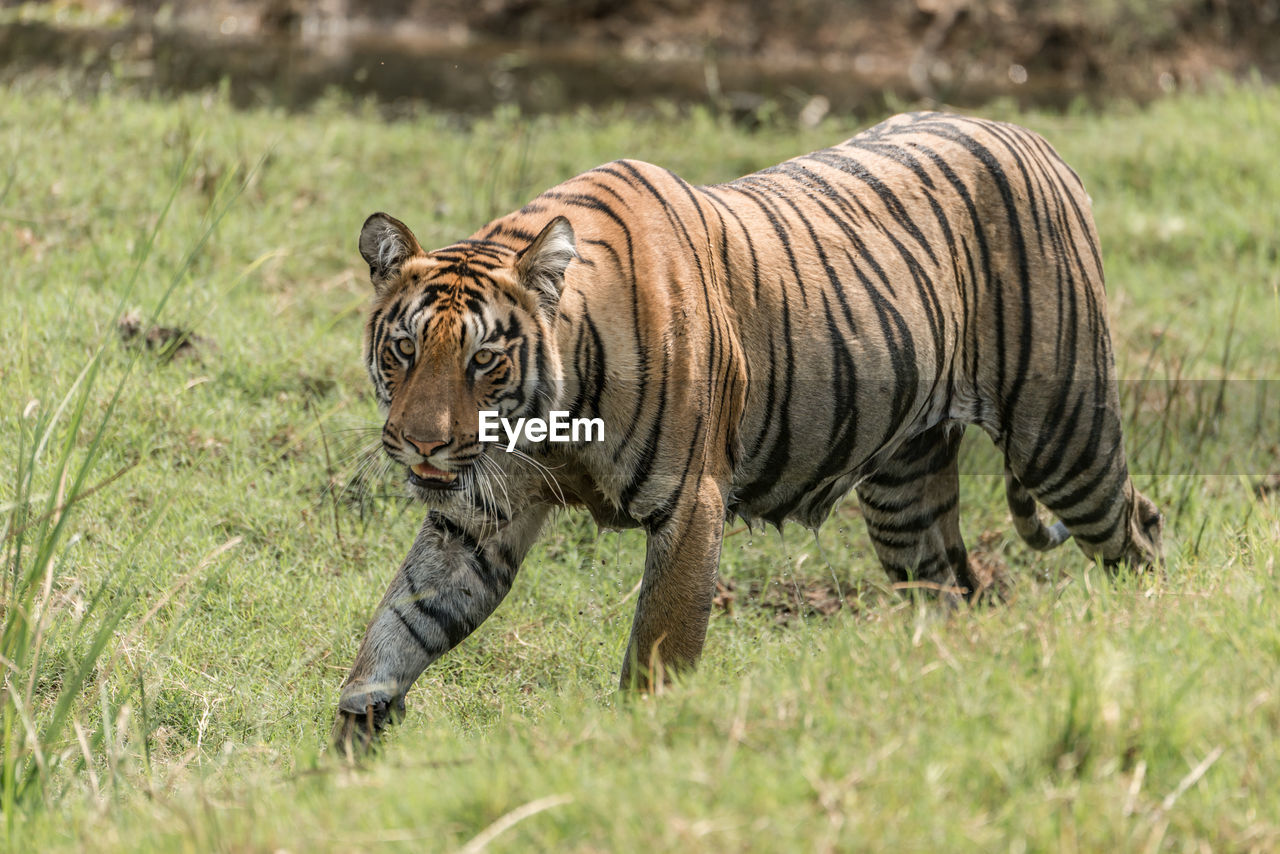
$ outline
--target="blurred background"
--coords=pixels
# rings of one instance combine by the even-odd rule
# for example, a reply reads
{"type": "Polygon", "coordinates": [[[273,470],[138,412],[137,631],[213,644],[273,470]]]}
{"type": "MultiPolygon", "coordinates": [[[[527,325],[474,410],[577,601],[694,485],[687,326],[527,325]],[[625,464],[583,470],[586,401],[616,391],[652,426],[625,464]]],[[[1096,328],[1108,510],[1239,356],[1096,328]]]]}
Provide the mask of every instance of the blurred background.
{"type": "Polygon", "coordinates": [[[234,104],[302,108],[334,92],[374,100],[388,116],[424,107],[458,113],[485,113],[510,102],[529,112],[568,111],[583,105],[707,104],[749,124],[780,113],[810,125],[831,112],[873,113],[903,101],[973,106],[1003,96],[1022,106],[1059,107],[1117,97],[1142,101],[1177,90],[1198,89],[1218,75],[1276,77],[1280,69],[1280,0],[792,0],[262,0],[238,2],[183,0],[65,0],[0,4],[0,83],[51,75],[86,93],[121,87],[166,94],[225,86],[234,104]]]}

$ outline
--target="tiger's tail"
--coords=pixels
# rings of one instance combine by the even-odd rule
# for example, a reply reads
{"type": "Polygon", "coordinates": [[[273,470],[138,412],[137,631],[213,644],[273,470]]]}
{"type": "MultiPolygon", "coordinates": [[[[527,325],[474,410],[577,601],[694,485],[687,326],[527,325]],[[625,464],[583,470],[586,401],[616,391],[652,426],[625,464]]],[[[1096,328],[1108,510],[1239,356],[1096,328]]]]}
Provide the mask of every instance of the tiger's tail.
{"type": "Polygon", "coordinates": [[[1017,532],[1030,548],[1040,551],[1047,551],[1057,547],[1069,539],[1071,535],[1061,520],[1047,527],[1040,518],[1035,500],[1006,465],[1004,472],[1007,501],[1017,532]]]}

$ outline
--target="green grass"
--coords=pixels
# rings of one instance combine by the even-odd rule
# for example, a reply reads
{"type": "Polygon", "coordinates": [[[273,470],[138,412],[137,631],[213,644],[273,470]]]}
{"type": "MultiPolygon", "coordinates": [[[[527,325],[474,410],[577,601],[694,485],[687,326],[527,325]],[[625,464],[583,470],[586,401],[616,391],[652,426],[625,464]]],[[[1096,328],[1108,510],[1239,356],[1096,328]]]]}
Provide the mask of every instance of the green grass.
{"type": "MultiPolygon", "coordinates": [[[[420,521],[388,480],[363,502],[334,497],[377,418],[358,356],[367,286],[354,244],[360,222],[378,208],[406,219],[427,246],[447,243],[573,173],[618,156],[652,159],[699,183],[726,179],[847,136],[855,124],[745,132],[703,115],[638,118],[613,113],[537,119],[505,114],[465,127],[439,116],[386,125],[372,111],[333,101],[306,115],[232,111],[219,96],[156,103],[114,95],[86,102],[40,88],[0,91],[0,295],[0,464],[13,473],[102,341],[107,341],[75,435],[65,411],[51,433],[70,469],[91,461],[87,487],[126,471],[67,512],[45,606],[50,628],[36,666],[5,674],[6,685],[32,685],[32,721],[47,722],[70,691],[72,720],[98,739],[82,750],[72,726],[40,745],[57,762],[38,794],[9,805],[8,850],[251,850],[452,849],[478,838],[500,848],[768,850],[1271,849],[1280,835],[1280,512],[1241,474],[1143,474],[1138,484],[1169,511],[1167,575],[1109,580],[1071,548],[1033,556],[1012,535],[996,477],[965,478],[962,525],[979,559],[1009,571],[1009,604],[945,617],[889,593],[854,508],[839,509],[820,534],[730,531],[721,571],[735,586],[731,608],[716,610],[699,673],[659,697],[626,702],[613,692],[644,551],[639,534],[597,534],[587,518],[567,513],[545,534],[497,615],[421,678],[384,756],[355,771],[323,753],[339,684],[372,611],[420,521]],[[166,360],[115,342],[121,299],[138,272],[126,305],[198,335],[194,352],[166,360]],[[835,595],[846,602],[834,615],[806,603],[835,595]],[[119,616],[101,656],[89,639],[119,616]],[[84,691],[70,678],[90,662],[84,691]]],[[[998,104],[987,112],[1040,129],[1086,179],[1103,239],[1116,347],[1123,378],[1276,379],[1280,302],[1279,90],[1248,86],[1096,114],[1017,114],[998,104]]],[[[1232,431],[1186,440],[1189,414],[1139,413],[1132,443],[1170,427],[1172,455],[1203,449],[1208,472],[1247,471],[1232,431]]],[[[60,492],[56,464],[0,483],[0,507],[44,507],[60,492]]],[[[1278,468],[1274,434],[1250,448],[1278,468]]]]}

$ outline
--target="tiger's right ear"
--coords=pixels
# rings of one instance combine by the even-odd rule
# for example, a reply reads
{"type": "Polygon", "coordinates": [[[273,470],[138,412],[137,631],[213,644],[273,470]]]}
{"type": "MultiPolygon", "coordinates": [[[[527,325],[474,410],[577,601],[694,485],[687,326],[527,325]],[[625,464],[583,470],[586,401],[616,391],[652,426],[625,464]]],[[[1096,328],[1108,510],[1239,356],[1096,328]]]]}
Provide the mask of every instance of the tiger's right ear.
{"type": "Polygon", "coordinates": [[[420,245],[408,227],[398,220],[384,213],[378,212],[370,216],[362,227],[358,240],[360,253],[369,266],[371,282],[380,295],[395,277],[406,260],[423,252],[420,245]]]}

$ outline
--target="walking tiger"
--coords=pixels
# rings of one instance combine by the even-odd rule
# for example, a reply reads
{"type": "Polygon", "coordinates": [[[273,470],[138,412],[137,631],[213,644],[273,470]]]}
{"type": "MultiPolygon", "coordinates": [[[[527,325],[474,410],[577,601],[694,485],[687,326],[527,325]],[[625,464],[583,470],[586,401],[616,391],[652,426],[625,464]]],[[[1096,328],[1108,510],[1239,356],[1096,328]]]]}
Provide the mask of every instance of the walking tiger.
{"type": "Polygon", "coordinates": [[[1161,560],[1162,515],[1131,483],[1126,463],[1100,253],[1088,198],[1077,176],[1039,135],[1018,126],[939,113],[898,115],[840,144],[719,185],[694,187],[664,168],[622,159],[577,175],[451,246],[425,252],[407,226],[384,213],[368,217],[358,240],[375,292],[366,328],[366,363],[384,416],[382,443],[428,514],[367,631],[341,695],[333,737],[338,744],[363,747],[404,708],[404,695],[426,666],[467,637],[502,601],[548,514],[559,506],[585,506],[601,526],[644,528],[648,551],[620,682],[641,688],[697,661],[705,639],[726,517],[817,527],[842,495],[855,490],[877,555],[893,580],[929,582],[973,596],[978,590],[958,528],[958,449],[964,425],[980,426],[1003,452],[1008,502],[1017,531],[1031,547],[1046,550],[1072,536],[1086,555],[1114,564],[1151,565],[1161,560]],[[546,418],[555,410],[604,422],[601,441],[520,441],[513,450],[478,440],[481,411],[507,418],[546,418]],[[1061,520],[1050,527],[1040,520],[1038,503],[1061,520]]]}

